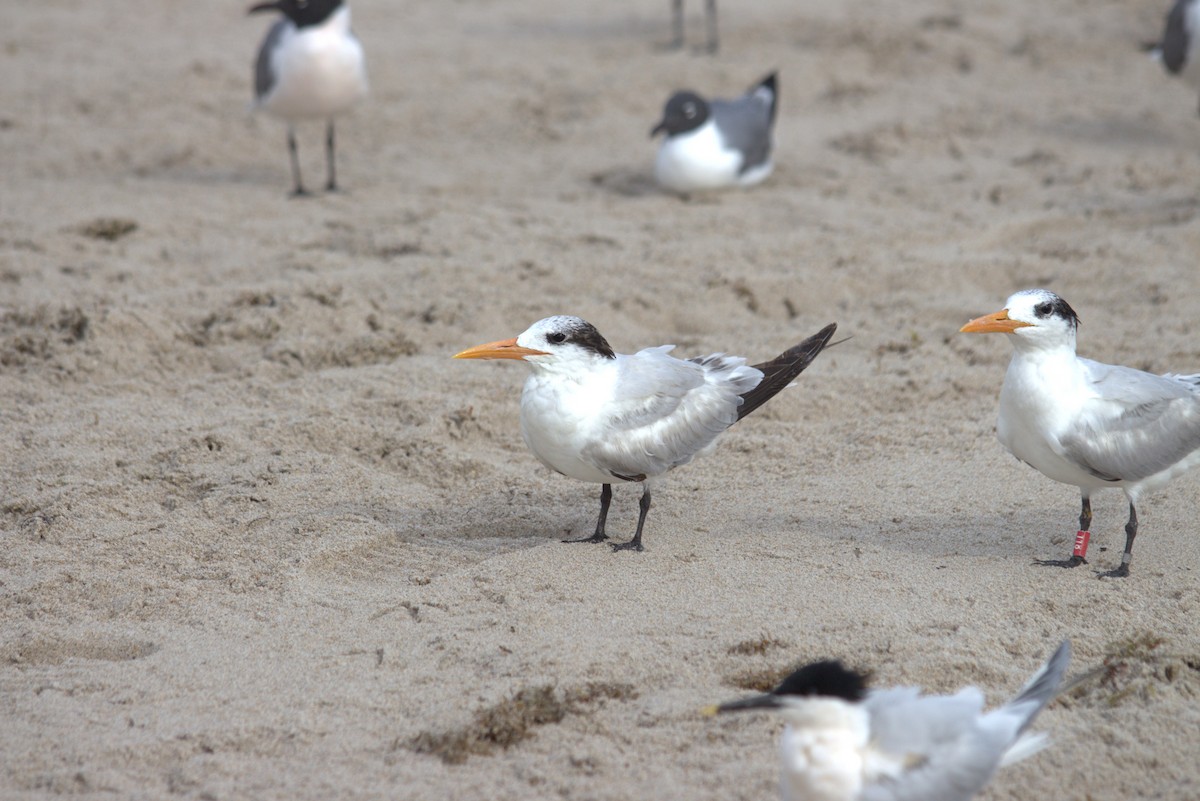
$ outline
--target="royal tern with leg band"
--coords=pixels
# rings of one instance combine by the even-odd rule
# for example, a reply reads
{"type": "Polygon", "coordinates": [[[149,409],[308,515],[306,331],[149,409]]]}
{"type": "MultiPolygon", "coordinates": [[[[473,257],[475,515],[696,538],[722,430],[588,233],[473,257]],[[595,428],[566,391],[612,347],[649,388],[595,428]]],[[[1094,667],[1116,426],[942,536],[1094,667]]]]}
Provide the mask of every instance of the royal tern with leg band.
{"type": "Polygon", "coordinates": [[[532,369],[522,392],[520,420],[524,439],[537,458],[553,471],[578,480],[602,484],[600,513],[593,535],[569,542],[603,542],[612,484],[618,481],[643,483],[637,531],[630,541],[613,545],[614,550],[642,550],[643,527],[650,505],[654,479],[708,451],[721,433],[786,387],[828,346],[837,324],[833,324],[768,362],[748,367],[744,358],[716,354],[685,360],[668,355],[673,345],[645,349],[633,355],[616,354],[595,327],[576,316],[555,316],[540,320],[516,338],[481,345],[456,354],[455,359],[523,359],[532,369]]]}
{"type": "Polygon", "coordinates": [[[816,662],[794,672],[774,691],[707,709],[708,714],[761,709],[779,710],[787,723],[780,742],[782,798],[786,801],[965,801],[981,791],[997,770],[1034,754],[1046,746],[1046,736],[1026,732],[1035,717],[1059,691],[1070,659],[1070,643],[1064,642],[1014,699],[992,712],[983,713],[984,697],[976,687],[968,687],[951,696],[923,696],[915,686],[867,691],[865,677],[835,661],[816,662]]]}
{"type": "Polygon", "coordinates": [[[1200,375],[1158,375],[1127,367],[1109,365],[1076,356],[1076,340],[1079,318],[1068,303],[1053,292],[1037,288],[1012,294],[1003,310],[971,321],[961,328],[962,333],[1007,333],[1015,349],[1001,389],[996,436],[1012,454],[1054,480],[1081,488],[1082,509],[1071,559],[1040,562],[1069,568],[1085,563],[1092,517],[1090,495],[1105,487],[1122,488],[1130,504],[1125,547],[1120,566],[1101,575],[1115,578],[1128,575],[1132,549],[1138,529],[1137,504],[1142,493],[1157,489],[1200,463],[1200,375]]]}

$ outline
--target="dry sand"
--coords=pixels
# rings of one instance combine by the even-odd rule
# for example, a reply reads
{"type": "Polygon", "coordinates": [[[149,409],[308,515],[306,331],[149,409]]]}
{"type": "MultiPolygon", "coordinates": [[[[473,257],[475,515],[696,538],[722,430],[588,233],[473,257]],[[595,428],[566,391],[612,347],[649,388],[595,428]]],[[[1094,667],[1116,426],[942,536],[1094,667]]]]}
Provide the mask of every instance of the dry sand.
{"type": "MultiPolygon", "coordinates": [[[[1011,349],[1003,338],[957,335],[958,326],[1027,286],[1056,288],[1080,311],[1085,355],[1160,371],[1200,369],[1200,122],[1195,94],[1137,51],[1160,33],[1167,2],[771,1],[723,5],[721,53],[667,52],[668,2],[354,2],[374,93],[340,128],[342,194],[292,202],[281,123],[247,113],[252,56],[266,23],[237,2],[19,0],[4,10],[0,103],[0,797],[17,800],[69,795],[145,799],[774,799],[777,721],[762,715],[706,720],[697,711],[804,660],[832,655],[874,669],[876,681],[948,691],[973,682],[999,703],[1067,636],[1075,643],[1074,673],[1108,661],[1107,675],[1054,705],[1039,719],[1054,747],[996,778],[987,799],[1200,798],[1200,654],[1196,475],[1146,500],[1130,579],[1097,580],[1119,561],[1126,504],[1116,491],[1097,496],[1091,567],[1064,572],[1031,561],[1068,555],[1079,498],[1007,456],[993,435],[996,398],[1011,349]],[[765,359],[832,320],[854,338],[821,357],[797,385],[727,435],[715,454],[679,471],[656,496],[642,555],[558,542],[593,526],[598,489],[549,474],[525,449],[516,424],[522,365],[450,362],[460,348],[509,335],[556,311],[591,319],[620,351],[673,341],[684,356],[723,350],[765,359]],[[773,68],[781,72],[777,173],[758,189],[683,201],[653,189],[650,129],[671,89],[736,94],[773,68]]],[[[609,531],[628,537],[636,517],[637,488],[618,486],[609,531]]],[[[309,183],[321,180],[320,128],[300,132],[309,183]]],[[[690,40],[702,41],[698,3],[690,4],[690,40]]]]}

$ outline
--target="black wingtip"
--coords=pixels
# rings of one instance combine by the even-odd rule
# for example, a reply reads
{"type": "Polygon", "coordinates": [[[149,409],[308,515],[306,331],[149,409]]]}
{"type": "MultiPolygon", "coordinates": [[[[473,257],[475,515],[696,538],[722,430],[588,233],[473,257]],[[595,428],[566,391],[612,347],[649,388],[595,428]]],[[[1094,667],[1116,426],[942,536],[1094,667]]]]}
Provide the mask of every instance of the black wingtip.
{"type": "Polygon", "coordinates": [[[826,348],[837,329],[837,323],[831,323],[815,334],[771,360],[753,366],[764,373],[762,381],[752,390],[742,396],[743,402],[738,411],[739,420],[750,414],[787,386],[826,348]]]}

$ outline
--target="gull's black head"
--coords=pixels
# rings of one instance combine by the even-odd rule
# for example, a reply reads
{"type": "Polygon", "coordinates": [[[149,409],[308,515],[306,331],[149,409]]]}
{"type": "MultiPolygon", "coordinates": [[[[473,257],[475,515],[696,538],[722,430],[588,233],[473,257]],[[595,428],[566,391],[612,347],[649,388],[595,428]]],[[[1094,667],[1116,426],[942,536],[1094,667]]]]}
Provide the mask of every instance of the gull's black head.
{"type": "Polygon", "coordinates": [[[261,3],[250,8],[249,13],[253,14],[268,11],[276,11],[285,15],[299,28],[321,24],[343,4],[342,0],[274,0],[274,2],[261,3]]]}
{"type": "Polygon", "coordinates": [[[681,91],[674,94],[665,105],[662,120],[651,130],[651,138],[663,131],[668,137],[698,129],[707,121],[710,115],[710,109],[708,103],[696,93],[689,91],[681,91]]]}
{"type": "Polygon", "coordinates": [[[847,668],[838,660],[824,660],[807,665],[790,674],[771,694],[778,696],[813,696],[838,698],[852,702],[862,701],[866,691],[866,676],[847,668]]]}

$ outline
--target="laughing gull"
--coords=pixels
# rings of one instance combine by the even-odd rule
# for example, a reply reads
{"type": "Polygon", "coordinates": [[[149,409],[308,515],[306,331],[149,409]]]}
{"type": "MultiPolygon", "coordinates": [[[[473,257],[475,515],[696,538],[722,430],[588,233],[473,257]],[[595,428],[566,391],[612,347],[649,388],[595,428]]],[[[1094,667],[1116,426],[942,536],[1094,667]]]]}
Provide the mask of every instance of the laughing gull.
{"type": "Polygon", "coordinates": [[[643,550],[641,540],[655,479],[711,450],[720,434],[788,386],[829,343],[837,324],[832,324],[773,359],[751,367],[742,358],[716,354],[684,360],[669,355],[672,345],[649,348],[632,355],[616,354],[595,327],[578,317],[561,315],[543,319],[515,338],[475,346],[454,356],[458,359],[522,359],[533,369],[522,390],[520,420],[524,439],[537,458],[550,469],[576,480],[602,484],[600,515],[593,535],[568,542],[605,542],[605,523],[615,481],[643,483],[637,531],[631,541],[611,546],[616,550],[643,550]]]}
{"type": "Polygon", "coordinates": [[[997,709],[984,713],[984,695],[973,686],[947,696],[924,695],[916,686],[867,690],[866,677],[834,660],[812,663],[792,673],[774,691],[705,709],[708,714],[761,709],[778,710],[787,723],[780,740],[782,798],[786,801],[966,801],[980,792],[998,769],[1034,755],[1047,745],[1046,735],[1027,731],[1036,716],[1061,690],[1072,651],[1065,640],[1016,697],[997,709]]]}
{"type": "Polygon", "coordinates": [[[1177,0],[1168,15],[1162,40],[1154,52],[1162,61],[1166,69],[1172,74],[1181,76],[1196,88],[1200,89],[1200,0],[1177,0]]]}
{"type": "MultiPolygon", "coordinates": [[[[707,32],[707,51],[714,54],[718,48],[718,36],[716,0],[705,0],[705,16],[707,32]]],[[[684,43],[684,23],[683,0],[672,0],[672,15],[674,36],[670,47],[677,49],[682,48],[684,43]]]]}
{"type": "Polygon", "coordinates": [[[665,105],[662,120],[651,130],[651,138],[661,132],[666,134],[657,154],[655,176],[660,185],[681,195],[700,190],[734,186],[749,186],[763,181],[772,171],[772,131],[777,109],[777,75],[773,72],[741,97],[731,100],[715,99],[709,102],[693,91],[677,91],[665,105]]]}
{"type": "Polygon", "coordinates": [[[255,67],[255,85],[256,105],[286,121],[288,145],[295,186],[294,196],[307,195],[302,183],[294,127],[297,122],[309,119],[326,119],[327,191],[337,190],[334,150],[334,119],[366,95],[367,87],[363,50],[350,28],[350,10],[342,0],[277,0],[252,6],[249,14],[276,10],[284,15],[271,26],[259,49],[255,67]]]}
{"type": "Polygon", "coordinates": [[[1044,561],[1040,564],[1074,567],[1085,563],[1092,517],[1090,495],[1099,488],[1122,488],[1129,504],[1125,549],[1119,567],[1102,575],[1112,577],[1127,576],[1138,525],[1136,506],[1142,493],[1164,487],[1169,481],[1200,465],[1200,375],[1157,375],[1128,367],[1105,364],[1076,356],[1076,336],[1080,318],[1066,301],[1049,290],[1031,289],[1012,294],[1001,311],[974,319],[959,329],[965,333],[1007,333],[1014,350],[1001,390],[996,430],[999,441],[1016,457],[1055,481],[1079,487],[1083,503],[1071,559],[1044,561]]]}

